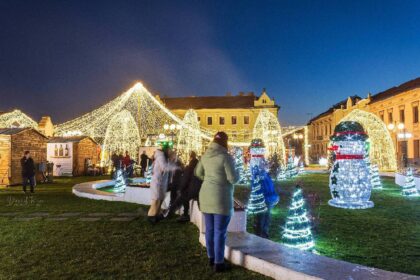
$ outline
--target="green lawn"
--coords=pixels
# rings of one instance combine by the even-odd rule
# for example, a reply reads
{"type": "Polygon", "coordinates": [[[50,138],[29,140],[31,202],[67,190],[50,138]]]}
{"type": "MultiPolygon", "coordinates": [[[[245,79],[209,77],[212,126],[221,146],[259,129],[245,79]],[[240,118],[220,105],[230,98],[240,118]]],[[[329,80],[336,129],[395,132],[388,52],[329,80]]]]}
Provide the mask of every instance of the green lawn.
{"type": "Polygon", "coordinates": [[[37,186],[36,194],[29,199],[16,187],[8,189],[0,189],[0,280],[2,279],[142,279],[268,279],[262,276],[235,266],[230,273],[215,276],[208,266],[205,250],[198,242],[198,230],[193,224],[179,224],[172,220],[167,220],[156,226],[149,225],[144,216],[147,209],[136,204],[90,200],[76,197],[70,192],[74,183],[96,179],[90,177],[71,179],[57,179],[55,184],[37,186]],[[19,219],[38,212],[48,212],[50,217],[55,217],[61,213],[82,212],[79,216],[84,217],[96,212],[107,212],[114,216],[127,212],[144,214],[130,222],[118,222],[103,218],[99,221],[92,222],[80,221],[78,217],[71,217],[64,221],[50,221],[41,217],[28,221],[20,221],[19,219]],[[1,216],[9,212],[17,212],[8,217],[1,216]]]}
{"type": "MultiPolygon", "coordinates": [[[[304,193],[311,213],[315,218],[313,231],[316,241],[316,250],[323,255],[351,262],[388,270],[420,275],[420,198],[405,198],[400,195],[400,187],[393,183],[393,179],[387,178],[382,178],[384,185],[384,190],[373,191],[371,199],[375,204],[374,208],[363,210],[348,210],[331,207],[327,203],[331,197],[329,191],[327,174],[309,174],[300,176],[297,180],[301,180],[304,193]]],[[[281,199],[280,203],[273,211],[273,218],[270,230],[270,236],[272,240],[281,242],[281,231],[285,220],[295,181],[290,180],[282,182],[277,186],[281,199]]],[[[236,187],[236,196],[245,202],[249,191],[249,187],[236,187]]],[[[252,218],[248,218],[248,230],[252,233],[252,218]]]]}

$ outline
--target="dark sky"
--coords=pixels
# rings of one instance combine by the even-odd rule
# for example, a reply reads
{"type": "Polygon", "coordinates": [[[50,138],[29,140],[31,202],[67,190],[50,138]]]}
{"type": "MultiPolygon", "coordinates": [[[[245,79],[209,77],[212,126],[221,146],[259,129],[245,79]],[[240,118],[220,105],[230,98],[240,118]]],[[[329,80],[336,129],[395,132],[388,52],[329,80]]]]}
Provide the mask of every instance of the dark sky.
{"type": "Polygon", "coordinates": [[[223,95],[227,92],[250,91],[259,93],[264,86],[281,107],[280,118],[281,124],[304,124],[309,118],[308,113],[317,114],[350,95],[357,94],[364,97],[369,92],[375,93],[420,76],[420,1],[303,1],[243,1],[216,0],[202,1],[86,1],[38,1],[0,0],[0,111],[19,108],[37,119],[44,114],[52,115],[54,122],[61,122],[77,116],[101,105],[130,87],[139,79],[153,92],[169,96],[198,95],[223,95]]]}

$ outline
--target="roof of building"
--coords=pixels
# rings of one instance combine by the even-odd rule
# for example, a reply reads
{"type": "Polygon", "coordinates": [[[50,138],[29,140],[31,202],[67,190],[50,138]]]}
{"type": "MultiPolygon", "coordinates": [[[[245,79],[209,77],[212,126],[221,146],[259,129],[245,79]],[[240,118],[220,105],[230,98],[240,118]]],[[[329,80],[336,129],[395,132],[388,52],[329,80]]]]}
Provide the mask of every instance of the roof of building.
{"type": "Polygon", "coordinates": [[[167,108],[171,110],[178,109],[216,109],[239,108],[254,108],[254,101],[258,99],[253,93],[249,93],[247,94],[233,96],[229,95],[225,96],[206,96],[202,97],[197,96],[187,97],[161,97],[161,99],[167,108]]]}
{"type": "Polygon", "coordinates": [[[32,128],[26,127],[22,128],[0,128],[0,135],[14,135],[27,130],[31,130],[37,133],[46,138],[48,138],[43,134],[41,133],[37,130],[32,128]]]}
{"type": "MultiPolygon", "coordinates": [[[[330,107],[328,110],[323,112],[309,120],[308,125],[312,122],[320,118],[328,115],[332,113],[334,110],[339,109],[343,106],[346,106],[348,98],[346,98],[346,99],[339,102],[330,107]]],[[[350,96],[350,97],[352,101],[353,105],[357,103],[356,102],[362,99],[361,97],[357,95],[352,95],[354,96],[350,96]]]]}
{"type": "Polygon", "coordinates": [[[91,139],[92,141],[96,143],[96,141],[92,139],[92,138],[88,136],[82,135],[83,136],[79,136],[61,137],[53,137],[48,140],[48,143],[64,143],[75,142],[79,142],[87,138],[91,139]]]}
{"type": "Polygon", "coordinates": [[[13,135],[21,132],[29,128],[0,128],[0,134],[5,135],[13,135]]]}
{"type": "Polygon", "coordinates": [[[384,91],[380,92],[376,94],[371,97],[371,103],[376,102],[407,91],[420,87],[420,77],[415,79],[414,79],[404,83],[398,86],[390,88],[384,91]]]}

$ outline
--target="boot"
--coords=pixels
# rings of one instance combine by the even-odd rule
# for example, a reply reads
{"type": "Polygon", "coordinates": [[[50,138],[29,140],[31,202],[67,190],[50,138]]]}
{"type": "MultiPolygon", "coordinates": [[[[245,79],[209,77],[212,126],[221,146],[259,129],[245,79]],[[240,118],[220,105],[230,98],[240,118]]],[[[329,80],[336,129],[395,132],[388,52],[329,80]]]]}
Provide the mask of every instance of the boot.
{"type": "Polygon", "coordinates": [[[220,273],[225,272],[230,269],[230,267],[224,263],[219,263],[221,264],[215,264],[214,267],[214,272],[216,273],[220,273]]]}

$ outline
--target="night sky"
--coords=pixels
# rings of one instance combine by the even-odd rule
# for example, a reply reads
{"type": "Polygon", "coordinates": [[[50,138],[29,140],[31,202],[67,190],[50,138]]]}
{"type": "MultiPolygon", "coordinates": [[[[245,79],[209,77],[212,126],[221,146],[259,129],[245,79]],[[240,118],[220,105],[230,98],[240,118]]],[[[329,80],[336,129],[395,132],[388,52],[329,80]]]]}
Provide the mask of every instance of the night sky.
{"type": "Polygon", "coordinates": [[[281,107],[280,120],[282,124],[305,124],[310,117],[327,109],[330,105],[355,94],[365,97],[368,92],[375,93],[420,76],[420,1],[295,1],[229,1],[225,0],[195,1],[45,1],[0,0],[0,111],[19,108],[36,119],[43,115],[51,115],[55,123],[68,120],[105,103],[130,87],[139,79],[154,93],[169,96],[208,95],[223,95],[227,92],[252,91],[259,93],[264,86],[281,107]]]}

